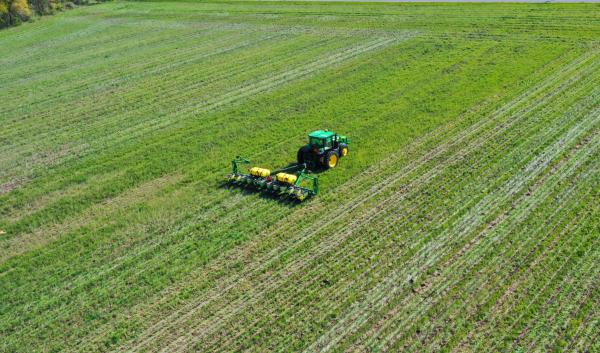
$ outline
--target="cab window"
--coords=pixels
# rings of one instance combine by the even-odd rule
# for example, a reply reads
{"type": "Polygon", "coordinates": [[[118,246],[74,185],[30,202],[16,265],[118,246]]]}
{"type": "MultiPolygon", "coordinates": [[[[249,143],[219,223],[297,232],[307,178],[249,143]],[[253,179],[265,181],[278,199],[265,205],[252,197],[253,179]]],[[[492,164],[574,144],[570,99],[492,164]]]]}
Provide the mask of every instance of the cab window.
{"type": "Polygon", "coordinates": [[[317,138],[313,137],[312,136],[309,140],[310,145],[320,148],[324,147],[323,146],[323,142],[322,139],[317,138]]]}

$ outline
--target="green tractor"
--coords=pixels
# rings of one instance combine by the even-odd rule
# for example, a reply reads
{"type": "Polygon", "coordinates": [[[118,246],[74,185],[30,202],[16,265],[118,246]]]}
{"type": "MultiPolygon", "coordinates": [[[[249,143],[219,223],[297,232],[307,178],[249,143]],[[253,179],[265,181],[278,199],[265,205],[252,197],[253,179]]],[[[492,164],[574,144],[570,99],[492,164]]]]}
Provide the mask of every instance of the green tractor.
{"type": "Polygon", "coordinates": [[[349,150],[348,145],[350,140],[345,136],[326,130],[318,130],[308,134],[308,144],[300,148],[297,154],[297,160],[298,164],[305,164],[312,168],[322,168],[326,169],[335,168],[338,164],[340,158],[347,156],[349,150]]]}
{"type": "Polygon", "coordinates": [[[298,163],[274,170],[258,167],[252,167],[245,173],[240,165],[252,163],[247,159],[239,156],[232,160],[232,173],[226,176],[227,182],[231,185],[235,185],[247,188],[252,188],[280,196],[289,197],[301,201],[309,197],[316,196],[319,192],[318,178],[310,174],[312,170],[319,168],[327,169],[336,167],[340,158],[347,155],[349,139],[333,132],[318,130],[309,134],[309,143],[301,148],[298,153],[298,163]]]}

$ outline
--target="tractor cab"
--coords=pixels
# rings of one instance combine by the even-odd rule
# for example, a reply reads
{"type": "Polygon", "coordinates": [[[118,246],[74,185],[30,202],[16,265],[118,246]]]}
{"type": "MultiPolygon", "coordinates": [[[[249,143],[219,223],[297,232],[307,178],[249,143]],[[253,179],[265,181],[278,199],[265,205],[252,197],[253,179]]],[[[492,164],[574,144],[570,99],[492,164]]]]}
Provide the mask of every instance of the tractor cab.
{"type": "Polygon", "coordinates": [[[325,149],[329,149],[333,146],[333,142],[335,134],[329,131],[318,130],[313,132],[308,135],[309,139],[309,145],[313,148],[320,149],[318,150],[325,149]]]}
{"type": "Polygon", "coordinates": [[[298,163],[307,165],[313,167],[322,167],[327,169],[336,167],[340,158],[346,156],[349,150],[348,145],[349,141],[346,136],[339,135],[334,132],[326,130],[319,130],[311,132],[308,136],[308,144],[299,149],[297,159],[298,163]]]}

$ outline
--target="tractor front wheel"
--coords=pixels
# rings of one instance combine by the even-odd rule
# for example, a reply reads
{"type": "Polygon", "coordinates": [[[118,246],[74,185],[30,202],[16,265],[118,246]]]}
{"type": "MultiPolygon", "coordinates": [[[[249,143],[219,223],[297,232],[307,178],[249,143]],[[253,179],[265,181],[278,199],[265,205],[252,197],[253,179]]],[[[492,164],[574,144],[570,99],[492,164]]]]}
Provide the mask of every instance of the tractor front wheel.
{"type": "Polygon", "coordinates": [[[325,161],[325,167],[326,169],[335,168],[337,165],[339,160],[339,156],[337,152],[335,151],[329,151],[326,156],[325,161]]]}
{"type": "Polygon", "coordinates": [[[344,143],[341,143],[339,146],[340,153],[339,151],[339,153],[340,157],[344,157],[348,155],[349,152],[348,145],[344,143]]]}

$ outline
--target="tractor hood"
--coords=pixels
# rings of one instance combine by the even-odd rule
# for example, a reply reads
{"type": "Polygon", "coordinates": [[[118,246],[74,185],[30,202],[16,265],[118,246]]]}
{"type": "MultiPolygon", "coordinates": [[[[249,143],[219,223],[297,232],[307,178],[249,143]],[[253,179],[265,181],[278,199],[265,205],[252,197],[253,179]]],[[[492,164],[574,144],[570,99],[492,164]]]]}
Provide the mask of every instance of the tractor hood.
{"type": "Polygon", "coordinates": [[[331,131],[317,130],[318,131],[311,132],[308,136],[312,138],[316,138],[323,139],[328,138],[334,135],[335,133],[331,131]]]}

